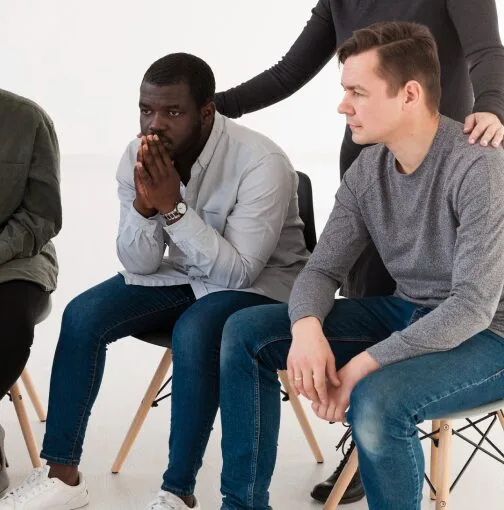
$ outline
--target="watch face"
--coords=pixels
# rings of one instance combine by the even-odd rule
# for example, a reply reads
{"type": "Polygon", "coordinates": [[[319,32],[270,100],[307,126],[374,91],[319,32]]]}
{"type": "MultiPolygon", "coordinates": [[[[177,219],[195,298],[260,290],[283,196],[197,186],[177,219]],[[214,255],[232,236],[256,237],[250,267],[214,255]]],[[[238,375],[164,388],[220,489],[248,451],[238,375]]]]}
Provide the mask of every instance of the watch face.
{"type": "Polygon", "coordinates": [[[178,213],[181,214],[185,214],[187,210],[187,207],[185,203],[183,202],[179,202],[176,207],[178,213]]]}

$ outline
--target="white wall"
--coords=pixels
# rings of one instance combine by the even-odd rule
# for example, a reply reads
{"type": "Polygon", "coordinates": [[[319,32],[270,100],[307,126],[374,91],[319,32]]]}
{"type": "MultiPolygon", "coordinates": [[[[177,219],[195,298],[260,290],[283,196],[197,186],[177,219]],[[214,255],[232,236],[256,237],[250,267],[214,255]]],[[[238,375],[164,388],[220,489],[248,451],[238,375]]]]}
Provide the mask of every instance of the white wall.
{"type": "MultiPolygon", "coordinates": [[[[290,46],[308,19],[315,0],[256,0],[249,2],[230,0],[196,0],[106,1],[20,0],[0,2],[0,86],[35,99],[48,111],[55,121],[63,154],[104,154],[118,157],[138,128],[138,86],[146,69],[156,58],[175,51],[191,52],[205,59],[215,71],[218,90],[240,83],[276,62],[290,46]]],[[[345,120],[335,112],[341,96],[337,64],[333,60],[315,79],[289,99],[265,110],[244,117],[239,121],[266,133],[281,145],[299,168],[330,164],[337,176],[339,147],[345,120]]],[[[500,16],[504,15],[504,0],[497,0],[500,16]]]]}
{"type": "MultiPolygon", "coordinates": [[[[133,2],[129,0],[118,2],[91,0],[84,2],[49,0],[43,2],[31,1],[0,2],[0,52],[1,72],[0,87],[25,95],[39,102],[53,118],[59,134],[62,154],[110,153],[119,154],[138,129],[138,87],[145,70],[156,59],[173,51],[184,51],[196,54],[206,60],[214,70],[218,90],[237,84],[276,62],[290,46],[308,19],[313,2],[304,0],[257,0],[248,3],[229,0],[205,1],[201,0],[133,2]]],[[[336,120],[336,108],[339,95],[338,66],[333,62],[307,87],[292,98],[273,108],[243,118],[243,123],[267,133],[291,155],[310,153],[333,156],[336,167],[339,141],[343,126],[341,119],[336,120]]]]}

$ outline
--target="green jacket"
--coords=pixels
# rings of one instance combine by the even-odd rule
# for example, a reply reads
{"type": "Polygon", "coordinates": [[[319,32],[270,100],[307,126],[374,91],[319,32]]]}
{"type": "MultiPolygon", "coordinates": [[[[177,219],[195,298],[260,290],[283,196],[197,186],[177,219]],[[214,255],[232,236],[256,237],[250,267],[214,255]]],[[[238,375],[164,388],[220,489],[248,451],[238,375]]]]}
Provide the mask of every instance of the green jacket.
{"type": "Polygon", "coordinates": [[[51,119],[38,105],[29,100],[0,89],[0,283],[13,280],[31,281],[38,284],[47,292],[55,289],[58,270],[58,266],[54,247],[50,240],[61,230],[62,214],[60,193],[59,154],[58,142],[51,119]]]}

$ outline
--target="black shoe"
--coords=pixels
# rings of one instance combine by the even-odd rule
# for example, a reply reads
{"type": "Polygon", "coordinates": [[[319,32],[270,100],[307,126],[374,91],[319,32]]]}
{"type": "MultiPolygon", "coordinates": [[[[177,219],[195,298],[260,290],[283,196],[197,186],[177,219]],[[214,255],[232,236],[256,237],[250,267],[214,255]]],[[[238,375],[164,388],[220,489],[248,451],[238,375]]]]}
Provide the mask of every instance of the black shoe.
{"type": "MultiPolygon", "coordinates": [[[[345,452],[342,460],[331,476],[323,482],[316,485],[311,492],[311,496],[316,500],[325,503],[329,496],[336,482],[347,463],[349,456],[355,447],[355,443],[352,441],[347,452],[345,452]]],[[[339,504],[346,504],[358,501],[364,497],[365,493],[362,484],[359,470],[357,470],[346,490],[339,504]]],[[[345,439],[349,436],[350,431],[349,429],[340,443],[337,448],[344,443],[345,439]]]]}

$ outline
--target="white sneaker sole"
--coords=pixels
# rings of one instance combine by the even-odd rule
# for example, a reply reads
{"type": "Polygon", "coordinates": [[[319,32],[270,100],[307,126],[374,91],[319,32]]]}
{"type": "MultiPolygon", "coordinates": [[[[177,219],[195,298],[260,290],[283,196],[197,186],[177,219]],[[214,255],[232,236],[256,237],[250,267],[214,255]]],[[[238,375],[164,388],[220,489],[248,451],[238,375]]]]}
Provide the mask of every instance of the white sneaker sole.
{"type": "Polygon", "coordinates": [[[51,506],[51,510],[77,510],[86,506],[89,504],[89,494],[86,488],[85,493],[79,494],[71,500],[64,504],[55,506],[51,506]]]}

